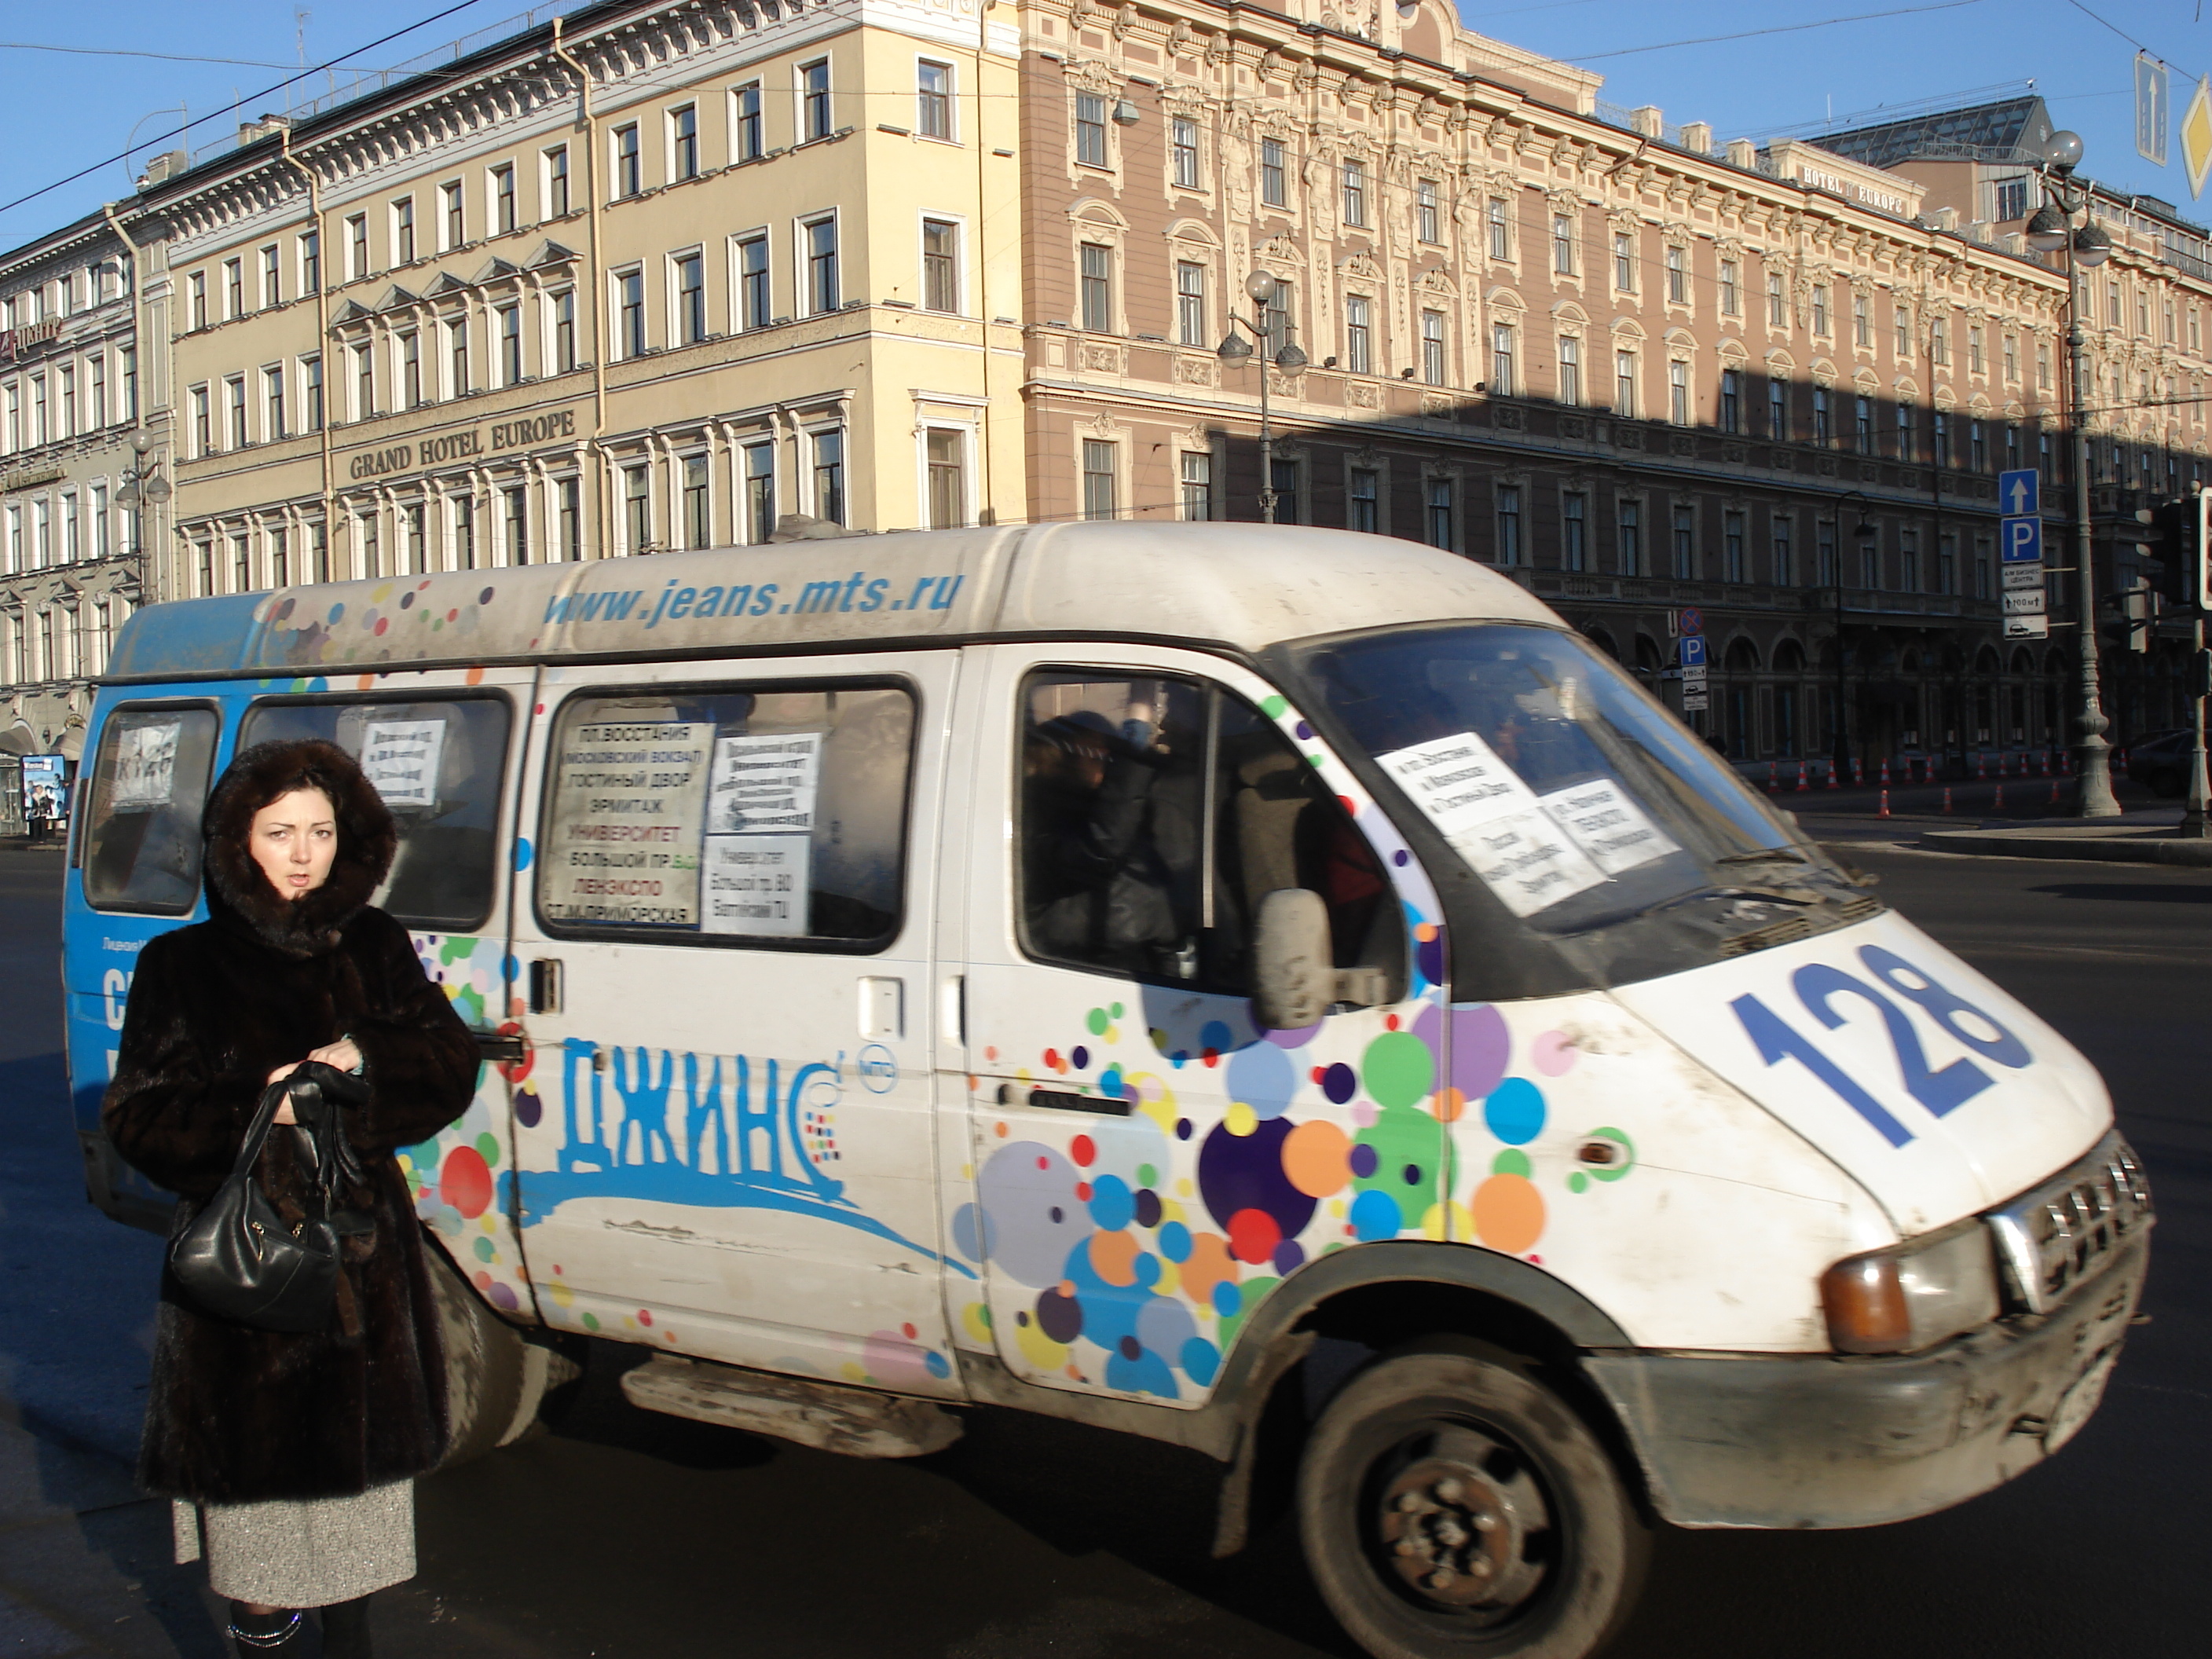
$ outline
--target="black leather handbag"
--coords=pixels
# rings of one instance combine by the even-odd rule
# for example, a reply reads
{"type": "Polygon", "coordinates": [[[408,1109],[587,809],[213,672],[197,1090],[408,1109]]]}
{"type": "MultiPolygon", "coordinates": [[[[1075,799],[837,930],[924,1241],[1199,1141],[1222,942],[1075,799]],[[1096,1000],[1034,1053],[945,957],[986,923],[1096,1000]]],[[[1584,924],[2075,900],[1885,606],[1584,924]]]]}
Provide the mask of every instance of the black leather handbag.
{"type": "Polygon", "coordinates": [[[305,1333],[322,1329],[331,1316],[339,1268],[341,1232],[356,1231],[363,1218],[331,1214],[331,1198],[342,1170],[357,1171],[334,1103],[325,1103],[325,1093],[345,1098],[364,1098],[368,1091],[361,1079],[312,1061],[265,1090],[241,1145],[233,1171],[210,1201],[176,1237],[169,1253],[170,1271],[179,1285],[200,1310],[219,1317],[273,1332],[305,1333]],[[253,1170],[274,1123],[276,1110],[289,1096],[316,1168],[305,1218],[297,1227],[287,1226],[253,1178],[253,1170]]]}

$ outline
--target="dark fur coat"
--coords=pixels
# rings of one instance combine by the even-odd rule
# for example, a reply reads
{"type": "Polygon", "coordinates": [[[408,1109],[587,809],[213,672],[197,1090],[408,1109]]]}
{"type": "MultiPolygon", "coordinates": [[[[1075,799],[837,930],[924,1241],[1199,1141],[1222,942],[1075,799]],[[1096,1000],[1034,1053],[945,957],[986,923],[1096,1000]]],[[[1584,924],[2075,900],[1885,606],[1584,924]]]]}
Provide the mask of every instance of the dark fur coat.
{"type": "MultiPolygon", "coordinates": [[[[324,743],[265,744],[239,757],[209,803],[204,881],[210,920],[154,939],[144,947],[130,993],[114,1079],[103,1100],[103,1126],[123,1158],[181,1197],[179,1224],[228,1177],[270,1071],[349,1035],[363,1054],[369,1102],[343,1109],[367,1182],[341,1200],[374,1216],[374,1238],[350,1243],[330,1325],[313,1334],[264,1332],[198,1312],[165,1275],[139,1474],[153,1492],[216,1504],[347,1495],[428,1470],[441,1455],[447,1434],[442,1356],[418,1222],[393,1150],[428,1139],[463,1113],[474,1090],[478,1060],[471,1034],[422,969],[404,927],[367,903],[392,859],[397,832],[381,800],[344,752],[324,743]],[[246,830],[259,808],[303,781],[326,789],[337,808],[339,847],[326,884],[294,902],[279,895],[251,857],[246,830]]],[[[256,1173],[286,1220],[300,1218],[312,1171],[283,1127],[273,1130],[256,1173]]]]}

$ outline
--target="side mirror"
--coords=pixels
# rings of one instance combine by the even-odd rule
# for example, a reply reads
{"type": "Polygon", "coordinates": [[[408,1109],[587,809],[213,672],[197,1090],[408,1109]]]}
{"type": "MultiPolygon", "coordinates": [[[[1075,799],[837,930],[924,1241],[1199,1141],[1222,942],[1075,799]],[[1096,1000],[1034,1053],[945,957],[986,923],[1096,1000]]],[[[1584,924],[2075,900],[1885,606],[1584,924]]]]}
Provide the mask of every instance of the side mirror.
{"type": "Polygon", "coordinates": [[[1258,908],[1254,937],[1254,1007],[1261,1022],[1272,1030],[1293,1030],[1318,1024],[1336,997],[1338,976],[1334,966],[1330,924],[1326,904],[1319,894],[1306,889],[1284,889],[1265,894],[1258,908]]]}

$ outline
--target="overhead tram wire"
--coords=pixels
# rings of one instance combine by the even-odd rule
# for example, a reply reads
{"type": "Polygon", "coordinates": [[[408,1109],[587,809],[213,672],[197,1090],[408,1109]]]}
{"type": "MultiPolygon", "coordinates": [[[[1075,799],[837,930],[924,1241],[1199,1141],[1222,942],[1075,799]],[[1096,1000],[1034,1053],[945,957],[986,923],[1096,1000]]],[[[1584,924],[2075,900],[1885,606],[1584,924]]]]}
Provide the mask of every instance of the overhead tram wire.
{"type": "Polygon", "coordinates": [[[304,81],[345,64],[349,60],[474,6],[479,0],[460,0],[440,10],[319,64],[307,67],[262,90],[210,114],[189,122],[145,143],[134,145],[131,150],[110,156],[0,205],[2,215],[109,167],[127,161],[130,155],[155,144],[181,137],[199,125],[222,118],[247,103],[257,103],[304,81]]]}
{"type": "Polygon", "coordinates": [[[1838,16],[1808,21],[1648,45],[1565,58],[1560,61],[1578,64],[1700,45],[1722,43],[1756,37],[1819,29],[1853,22],[1958,9],[1982,3],[1982,0],[1934,0],[1930,3],[1869,13],[1838,16]]]}

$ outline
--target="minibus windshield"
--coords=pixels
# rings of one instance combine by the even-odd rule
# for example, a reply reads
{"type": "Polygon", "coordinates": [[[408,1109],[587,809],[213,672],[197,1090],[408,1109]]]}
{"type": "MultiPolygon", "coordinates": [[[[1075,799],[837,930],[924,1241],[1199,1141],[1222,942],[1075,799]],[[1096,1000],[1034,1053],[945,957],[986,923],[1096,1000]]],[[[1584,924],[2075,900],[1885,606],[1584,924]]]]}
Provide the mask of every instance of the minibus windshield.
{"type": "Polygon", "coordinates": [[[1680,725],[1616,665],[1573,633],[1529,625],[1450,623],[1316,641],[1286,653],[1312,693],[1504,908],[1540,932],[1565,937],[1611,927],[1705,893],[1762,896],[1802,908],[1851,891],[1831,864],[1765,805],[1723,759],[1680,725]]]}

